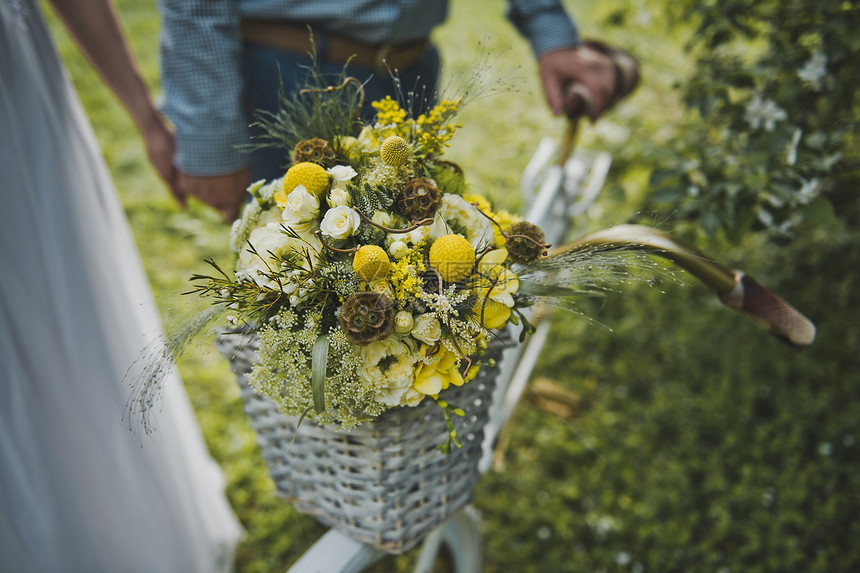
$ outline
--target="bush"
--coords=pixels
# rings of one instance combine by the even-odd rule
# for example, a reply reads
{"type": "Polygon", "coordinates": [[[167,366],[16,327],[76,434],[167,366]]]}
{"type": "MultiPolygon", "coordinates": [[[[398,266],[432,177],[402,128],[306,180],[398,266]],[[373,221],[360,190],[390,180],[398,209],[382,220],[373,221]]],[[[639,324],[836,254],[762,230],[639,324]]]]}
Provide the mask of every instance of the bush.
{"type": "Polygon", "coordinates": [[[697,222],[711,236],[722,229],[733,240],[753,230],[766,229],[788,236],[804,222],[833,225],[835,205],[855,200],[859,150],[856,134],[860,100],[855,85],[860,73],[860,37],[854,32],[860,25],[860,7],[855,1],[829,0],[768,0],[751,4],[742,0],[715,0],[708,2],[685,0],[677,4],[678,17],[687,25],[697,26],[687,47],[696,59],[695,73],[681,87],[685,104],[694,112],[685,123],[674,153],[665,158],[651,173],[650,208],[678,208],[680,217],[697,222]]]}

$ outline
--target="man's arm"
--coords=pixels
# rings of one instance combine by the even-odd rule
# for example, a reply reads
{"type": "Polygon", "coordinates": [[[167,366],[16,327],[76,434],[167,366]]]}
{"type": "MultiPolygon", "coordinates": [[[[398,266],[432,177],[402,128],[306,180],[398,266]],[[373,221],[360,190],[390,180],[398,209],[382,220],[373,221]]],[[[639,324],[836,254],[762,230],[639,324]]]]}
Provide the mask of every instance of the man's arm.
{"type": "Polygon", "coordinates": [[[179,171],[179,186],[186,194],[194,196],[218,210],[226,220],[235,219],[243,202],[248,181],[247,160],[239,146],[247,143],[247,119],[243,116],[241,104],[242,90],[240,20],[235,0],[159,0],[159,9],[162,15],[161,64],[162,82],[165,94],[164,111],[175,127],[177,146],[176,164],[179,171]]]}
{"type": "Polygon", "coordinates": [[[567,13],[559,0],[508,0],[508,17],[517,30],[529,41],[539,65],[540,76],[547,102],[552,112],[557,115],[565,114],[574,118],[587,111],[594,122],[609,104],[615,88],[615,69],[609,57],[582,46],[582,42],[577,28],[573,20],[567,13]],[[576,85],[579,89],[570,89],[576,85]]]}

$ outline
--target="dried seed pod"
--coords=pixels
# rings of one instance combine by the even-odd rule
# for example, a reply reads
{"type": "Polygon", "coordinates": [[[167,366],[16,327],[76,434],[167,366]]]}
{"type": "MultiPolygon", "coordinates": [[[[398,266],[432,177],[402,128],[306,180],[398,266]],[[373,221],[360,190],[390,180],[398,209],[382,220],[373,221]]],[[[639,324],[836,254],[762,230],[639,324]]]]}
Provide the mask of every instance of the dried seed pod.
{"type": "Polygon", "coordinates": [[[442,193],[433,180],[425,177],[418,177],[410,180],[399,192],[397,198],[397,206],[404,214],[412,220],[419,220],[433,217],[440,206],[442,193]]]}
{"type": "Polygon", "coordinates": [[[358,292],[349,296],[342,306],[339,317],[340,327],[354,344],[364,345],[374,341],[383,339],[391,333],[394,327],[395,306],[392,300],[386,296],[375,292],[358,292]]]}
{"type": "Polygon", "coordinates": [[[512,261],[521,264],[527,264],[535,260],[543,254],[546,250],[544,233],[540,227],[526,221],[522,221],[514,224],[507,233],[506,246],[512,261]]]}
{"type": "Polygon", "coordinates": [[[293,163],[310,162],[323,164],[328,160],[335,158],[335,153],[328,141],[320,138],[313,138],[301,141],[295,146],[293,152],[293,163]]]}

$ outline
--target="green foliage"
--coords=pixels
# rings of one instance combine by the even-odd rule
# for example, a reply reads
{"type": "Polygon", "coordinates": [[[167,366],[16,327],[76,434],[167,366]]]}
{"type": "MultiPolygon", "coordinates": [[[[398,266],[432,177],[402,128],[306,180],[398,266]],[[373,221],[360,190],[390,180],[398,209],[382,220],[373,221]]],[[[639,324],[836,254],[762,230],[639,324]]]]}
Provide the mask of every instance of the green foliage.
{"type": "Polygon", "coordinates": [[[685,0],[674,5],[682,22],[696,25],[687,47],[697,60],[694,74],[681,85],[684,102],[695,114],[687,119],[672,152],[651,172],[649,207],[674,207],[682,218],[696,221],[709,235],[723,229],[734,240],[753,230],[765,228],[786,236],[803,223],[834,225],[834,206],[856,198],[857,170],[860,151],[856,137],[860,104],[855,84],[860,73],[860,40],[855,32],[860,24],[860,4],[841,0],[771,0],[752,4],[739,0],[715,0],[707,3],[685,0]]]}
{"type": "Polygon", "coordinates": [[[357,80],[348,77],[345,70],[334,82],[323,74],[315,64],[307,68],[308,78],[306,84],[309,88],[285,95],[282,84],[279,94],[279,109],[275,112],[262,111],[257,114],[255,125],[262,128],[262,134],[249,144],[249,149],[271,147],[282,150],[287,157],[298,142],[316,137],[331,143],[337,157],[344,157],[340,141],[343,136],[354,136],[358,134],[360,119],[359,115],[363,99],[363,88],[357,80]]]}

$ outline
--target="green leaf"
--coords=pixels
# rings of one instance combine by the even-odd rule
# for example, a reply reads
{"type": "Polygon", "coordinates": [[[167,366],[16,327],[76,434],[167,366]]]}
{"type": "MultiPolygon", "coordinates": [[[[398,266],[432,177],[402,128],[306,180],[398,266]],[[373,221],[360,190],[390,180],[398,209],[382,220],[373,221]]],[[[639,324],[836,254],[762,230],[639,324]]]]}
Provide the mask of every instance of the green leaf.
{"type": "Polygon", "coordinates": [[[325,411],[325,382],[328,350],[329,346],[328,337],[323,335],[318,337],[314,345],[312,356],[312,374],[311,385],[315,412],[318,414],[325,411]]]}
{"type": "Polygon", "coordinates": [[[801,212],[806,220],[819,225],[832,227],[837,225],[838,221],[832,204],[825,197],[818,197],[814,200],[801,208],[801,212]]]}

